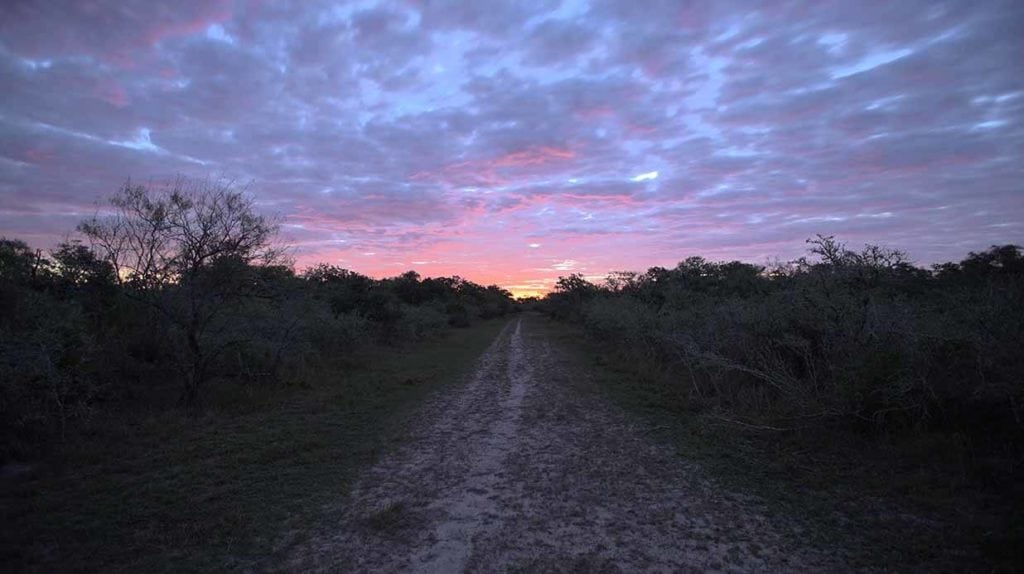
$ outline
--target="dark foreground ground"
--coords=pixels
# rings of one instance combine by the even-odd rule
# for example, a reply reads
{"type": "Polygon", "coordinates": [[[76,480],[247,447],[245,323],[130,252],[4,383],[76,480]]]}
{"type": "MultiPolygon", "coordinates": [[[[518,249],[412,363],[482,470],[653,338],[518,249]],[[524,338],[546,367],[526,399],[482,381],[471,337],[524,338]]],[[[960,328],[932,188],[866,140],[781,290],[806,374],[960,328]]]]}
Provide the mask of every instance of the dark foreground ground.
{"type": "Polygon", "coordinates": [[[921,505],[899,504],[901,488],[930,483],[871,460],[862,475],[830,471],[837,468],[783,446],[778,452],[765,450],[769,442],[741,438],[670,409],[672,387],[651,386],[583,340],[573,328],[530,314],[450,332],[442,338],[368,358],[337,376],[302,389],[256,390],[249,397],[225,396],[203,416],[142,412],[121,421],[104,421],[61,452],[1,477],[4,571],[158,571],[687,572],[993,571],[967,533],[950,535],[959,510],[944,504],[927,513],[921,505]],[[892,471],[878,488],[863,477],[892,471]]]}
{"type": "Polygon", "coordinates": [[[212,388],[201,414],[164,410],[96,413],[87,428],[76,429],[63,449],[0,475],[0,571],[65,572],[137,572],[244,571],[268,556],[282,531],[319,521],[324,507],[345,496],[354,478],[400,440],[406,422],[431,393],[461,379],[507,321],[493,320],[402,348],[376,349],[300,387],[254,384],[212,388]]]}
{"type": "Polygon", "coordinates": [[[298,528],[276,553],[281,558],[265,566],[288,571],[545,572],[630,572],[847,571],[840,547],[821,550],[803,544],[797,527],[782,516],[770,517],[755,499],[723,490],[692,465],[646,436],[645,428],[588,388],[585,374],[548,334],[541,318],[529,317],[509,323],[478,361],[471,377],[425,405],[408,441],[361,476],[349,498],[342,499],[313,533],[298,528]]]}

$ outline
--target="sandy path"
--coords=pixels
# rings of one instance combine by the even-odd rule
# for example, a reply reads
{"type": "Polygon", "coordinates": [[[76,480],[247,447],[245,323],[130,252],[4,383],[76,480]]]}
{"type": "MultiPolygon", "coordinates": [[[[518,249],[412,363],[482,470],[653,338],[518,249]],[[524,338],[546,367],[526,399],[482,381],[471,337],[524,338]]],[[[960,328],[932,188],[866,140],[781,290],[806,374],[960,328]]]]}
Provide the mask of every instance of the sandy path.
{"type": "Polygon", "coordinates": [[[474,374],[466,382],[426,404],[411,440],[365,473],[333,521],[292,552],[283,566],[285,570],[356,572],[383,571],[446,572],[534,572],[843,571],[842,564],[808,549],[794,548],[781,533],[784,527],[765,518],[754,501],[722,491],[703,478],[700,471],[651,441],[618,409],[571,386],[570,377],[581,377],[527,318],[511,321],[479,360],[474,374]]]}

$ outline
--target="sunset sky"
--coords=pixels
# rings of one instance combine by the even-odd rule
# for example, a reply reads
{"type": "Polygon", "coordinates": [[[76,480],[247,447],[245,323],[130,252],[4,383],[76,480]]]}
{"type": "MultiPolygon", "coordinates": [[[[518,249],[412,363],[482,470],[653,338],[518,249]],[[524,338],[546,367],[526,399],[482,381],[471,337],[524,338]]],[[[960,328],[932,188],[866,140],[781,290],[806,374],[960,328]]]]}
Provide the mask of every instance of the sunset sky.
{"type": "Polygon", "coordinates": [[[603,2],[443,2],[77,1],[6,1],[0,10],[0,234],[50,248],[127,179],[162,181],[179,174],[250,181],[261,210],[283,217],[282,236],[295,247],[299,269],[320,260],[380,278],[414,268],[424,275],[460,275],[481,283],[497,283],[521,294],[545,290],[559,276],[575,272],[598,278],[613,270],[669,266],[690,255],[755,262],[799,256],[814,233],[834,234],[857,247],[868,241],[905,249],[918,264],[957,259],[995,243],[1024,242],[1024,1],[703,2],[630,0],[603,2]]]}

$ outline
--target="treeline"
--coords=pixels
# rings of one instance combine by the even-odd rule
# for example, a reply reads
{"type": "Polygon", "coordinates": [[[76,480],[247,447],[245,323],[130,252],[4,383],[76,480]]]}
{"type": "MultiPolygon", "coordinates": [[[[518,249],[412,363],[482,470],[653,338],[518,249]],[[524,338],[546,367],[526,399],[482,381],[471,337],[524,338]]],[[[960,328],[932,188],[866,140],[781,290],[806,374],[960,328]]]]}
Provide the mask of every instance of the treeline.
{"type": "Polygon", "coordinates": [[[247,386],[254,389],[302,383],[330,371],[333,377],[370,348],[393,346],[434,335],[449,327],[464,327],[479,319],[501,316],[517,309],[510,293],[496,286],[484,287],[458,277],[422,278],[413,271],[381,281],[324,263],[296,274],[287,258],[287,250],[275,244],[276,222],[258,215],[249,196],[227,184],[181,179],[164,188],[127,184],[111,199],[112,213],[84,221],[78,228],[84,239],[65,242],[47,254],[13,238],[0,241],[0,461],[30,458],[101,411],[109,414],[141,407],[199,406],[212,389],[222,385],[247,386]]]}
{"type": "Polygon", "coordinates": [[[879,433],[917,427],[975,437],[991,446],[1011,441],[1019,449],[1024,421],[1024,260],[1018,245],[997,246],[959,261],[922,269],[911,264],[902,252],[871,245],[857,252],[828,236],[809,240],[811,256],[766,267],[739,262],[718,263],[692,256],[671,269],[653,268],[644,273],[615,273],[597,285],[578,275],[560,278],[556,290],[540,303],[551,316],[581,323],[587,332],[632,363],[675,384],[692,410],[744,427],[771,430],[799,430],[842,427],[860,432],[879,433]]]}

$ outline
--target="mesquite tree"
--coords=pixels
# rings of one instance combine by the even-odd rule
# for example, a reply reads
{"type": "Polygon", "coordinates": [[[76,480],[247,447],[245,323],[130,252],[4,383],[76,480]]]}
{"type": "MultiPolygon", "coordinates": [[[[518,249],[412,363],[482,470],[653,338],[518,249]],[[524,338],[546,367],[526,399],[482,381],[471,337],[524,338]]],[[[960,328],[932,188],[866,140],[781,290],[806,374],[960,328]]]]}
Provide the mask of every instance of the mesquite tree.
{"type": "Polygon", "coordinates": [[[279,264],[283,259],[283,250],[273,244],[278,225],[255,210],[252,198],[229,182],[179,178],[167,185],[149,186],[126,182],[110,200],[112,213],[97,215],[81,223],[78,229],[88,237],[96,253],[111,264],[125,293],[155,310],[171,327],[174,348],[183,384],[183,402],[192,407],[198,402],[200,390],[208,376],[210,363],[227,347],[238,342],[238,336],[225,338],[224,333],[240,331],[231,325],[231,314],[246,301],[262,295],[255,267],[279,264]]]}

